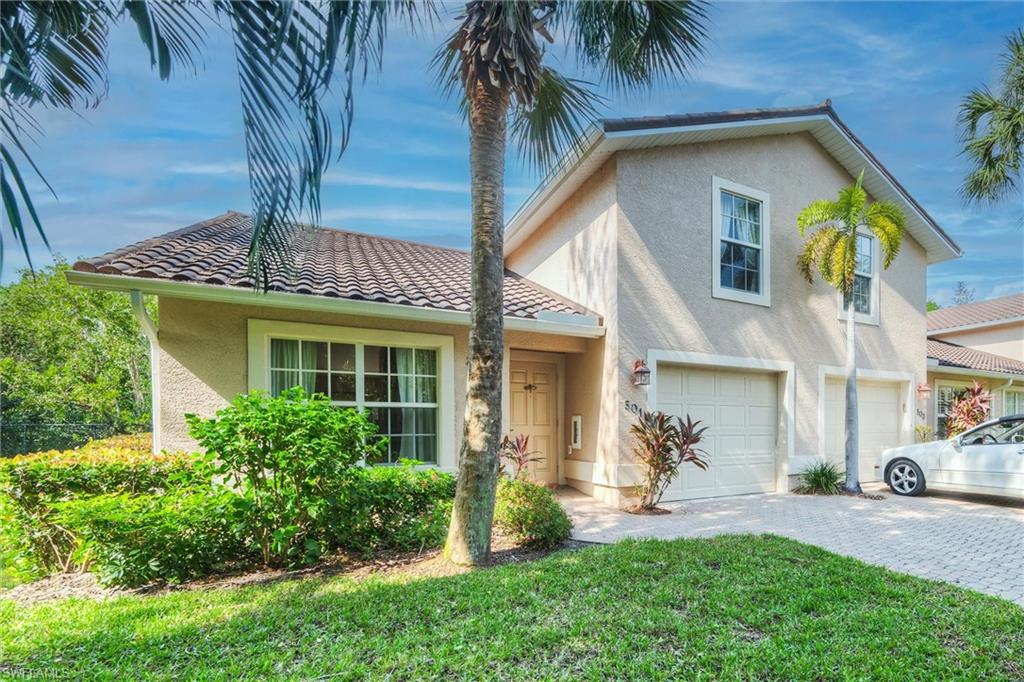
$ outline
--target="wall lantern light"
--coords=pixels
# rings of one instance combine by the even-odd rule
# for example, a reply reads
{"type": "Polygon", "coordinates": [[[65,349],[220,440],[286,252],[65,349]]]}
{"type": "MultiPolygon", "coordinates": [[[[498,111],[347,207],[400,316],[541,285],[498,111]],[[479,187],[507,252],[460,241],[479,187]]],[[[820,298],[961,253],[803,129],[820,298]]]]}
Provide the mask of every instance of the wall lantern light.
{"type": "Polygon", "coordinates": [[[927,400],[930,396],[932,391],[932,387],[926,383],[919,383],[916,388],[917,395],[919,400],[927,400]]]}
{"type": "Polygon", "coordinates": [[[633,375],[634,385],[639,386],[646,386],[650,384],[650,376],[651,372],[644,360],[641,359],[634,362],[633,371],[633,375]]]}

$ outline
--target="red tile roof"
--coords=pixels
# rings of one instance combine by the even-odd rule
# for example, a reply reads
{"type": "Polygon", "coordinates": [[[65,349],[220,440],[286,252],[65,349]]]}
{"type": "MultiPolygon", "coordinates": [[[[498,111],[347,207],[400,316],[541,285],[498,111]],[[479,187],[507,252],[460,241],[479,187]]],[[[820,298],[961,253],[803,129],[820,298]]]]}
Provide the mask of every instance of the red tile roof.
{"type": "Polygon", "coordinates": [[[953,328],[971,325],[990,323],[997,323],[998,321],[1024,317],[1024,294],[1013,295],[936,310],[927,314],[927,324],[929,332],[936,330],[953,328]]]}
{"type": "Polygon", "coordinates": [[[937,360],[940,366],[953,367],[993,372],[1024,375],[1024,362],[935,339],[929,338],[927,342],[927,354],[929,358],[937,360]]]}
{"type": "MultiPolygon", "coordinates": [[[[294,274],[279,273],[270,280],[271,290],[311,295],[457,311],[470,311],[470,254],[464,251],[333,229],[304,227],[296,241],[294,274]]],[[[76,262],[72,268],[77,271],[180,281],[243,288],[253,287],[247,272],[247,259],[252,227],[249,215],[230,211],[223,215],[92,258],[76,262]]],[[[540,311],[592,316],[592,312],[506,269],[504,282],[505,316],[535,319],[540,311]]]]}

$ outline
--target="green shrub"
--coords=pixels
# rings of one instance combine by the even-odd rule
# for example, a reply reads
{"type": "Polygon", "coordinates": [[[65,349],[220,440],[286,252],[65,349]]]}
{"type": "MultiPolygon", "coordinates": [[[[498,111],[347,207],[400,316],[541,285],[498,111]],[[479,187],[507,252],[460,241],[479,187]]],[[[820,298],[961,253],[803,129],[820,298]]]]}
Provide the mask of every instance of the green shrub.
{"type": "Polygon", "coordinates": [[[267,565],[296,565],[317,561],[327,546],[317,531],[335,502],[340,487],[351,478],[360,460],[374,461],[385,446],[376,436],[377,428],[362,411],[335,408],[324,395],[307,396],[300,386],[273,397],[258,391],[238,396],[212,420],[186,414],[190,433],[206,451],[215,474],[222,476],[240,495],[250,535],[248,539],[267,565]]]}
{"type": "Polygon", "coordinates": [[[809,466],[799,474],[800,482],[794,489],[795,492],[803,494],[814,494],[835,495],[841,493],[845,478],[845,474],[832,462],[820,460],[809,466]]]}
{"type": "Polygon", "coordinates": [[[503,531],[522,544],[541,549],[548,549],[558,546],[570,537],[572,522],[549,488],[527,481],[501,478],[498,484],[495,513],[495,524],[503,531]]]}
{"type": "Polygon", "coordinates": [[[74,537],[76,561],[94,571],[102,583],[135,586],[157,581],[174,583],[207,573],[218,563],[242,556],[245,550],[239,537],[240,515],[238,496],[226,489],[207,486],[179,489],[160,494],[106,494],[56,503],[54,510],[54,519],[74,537]]]}
{"type": "Polygon", "coordinates": [[[52,507],[58,502],[107,493],[149,493],[190,485],[209,479],[197,456],[183,453],[151,454],[149,440],[140,436],[121,436],[90,442],[75,450],[41,452],[0,460],[0,540],[3,544],[4,561],[27,567],[32,565],[35,572],[66,570],[73,566],[74,539],[52,519],[52,507]]]}
{"type": "Polygon", "coordinates": [[[337,547],[365,552],[382,549],[420,549],[440,546],[444,541],[455,491],[455,476],[432,469],[417,469],[411,466],[360,468],[345,484],[338,499],[338,503],[326,520],[325,533],[337,547]]]}

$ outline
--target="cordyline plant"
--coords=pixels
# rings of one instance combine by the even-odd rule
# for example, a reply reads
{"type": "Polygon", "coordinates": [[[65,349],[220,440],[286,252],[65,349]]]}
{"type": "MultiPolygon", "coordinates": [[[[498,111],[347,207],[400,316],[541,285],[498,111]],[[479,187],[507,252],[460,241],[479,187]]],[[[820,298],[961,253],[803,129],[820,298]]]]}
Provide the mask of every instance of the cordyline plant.
{"type": "Polygon", "coordinates": [[[697,428],[701,421],[692,421],[688,414],[685,420],[657,411],[642,410],[629,430],[636,441],[633,454],[645,469],[643,482],[637,486],[637,495],[640,499],[639,508],[645,510],[653,509],[660,501],[666,489],[677,476],[682,465],[690,463],[704,470],[708,468],[708,462],[701,458],[707,452],[697,447],[708,427],[697,428]]]}
{"type": "Polygon", "coordinates": [[[542,458],[534,456],[540,452],[529,450],[529,435],[518,433],[511,439],[506,435],[501,444],[501,458],[509,463],[511,470],[511,478],[518,481],[529,463],[538,461],[542,458]]]}
{"type": "Polygon", "coordinates": [[[947,436],[953,438],[985,421],[990,413],[991,393],[974,380],[973,385],[955,397],[948,413],[946,422],[947,436]]]}

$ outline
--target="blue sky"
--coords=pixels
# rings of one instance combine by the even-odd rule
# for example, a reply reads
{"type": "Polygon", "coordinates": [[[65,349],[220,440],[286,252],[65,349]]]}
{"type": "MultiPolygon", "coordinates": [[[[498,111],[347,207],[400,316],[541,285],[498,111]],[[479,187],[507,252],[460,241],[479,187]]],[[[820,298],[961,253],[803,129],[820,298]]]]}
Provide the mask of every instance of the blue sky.
{"type": "MultiPolygon", "coordinates": [[[[929,269],[929,296],[947,304],[958,279],[967,282],[980,299],[1024,290],[1024,209],[1020,195],[995,207],[965,207],[956,192],[967,167],[958,154],[955,120],[960,99],[971,87],[996,82],[1005,35],[1024,22],[1024,4],[1008,3],[884,3],[713,4],[707,56],[690,81],[661,86],[641,96],[610,96],[605,115],[615,117],[811,104],[830,98],[845,121],[966,251],[965,257],[929,269]]],[[[41,112],[46,135],[35,143],[34,157],[58,193],[59,202],[38,193],[40,212],[55,252],[69,259],[93,255],[232,209],[249,210],[240,110],[229,36],[212,26],[203,71],[164,83],[155,76],[132,28],[124,25],[111,36],[109,97],[98,108],[79,113],[41,112]]],[[[467,246],[469,233],[468,136],[454,106],[438,93],[428,66],[433,51],[453,21],[449,15],[432,34],[391,33],[383,70],[358,88],[352,141],[343,159],[332,167],[323,188],[323,224],[446,245],[467,246]]],[[[537,184],[537,174],[509,156],[506,205],[509,216],[537,184]]],[[[25,260],[11,249],[2,275],[7,282],[25,260]]],[[[573,62],[554,50],[554,64],[577,76],[573,62]]],[[[33,243],[33,259],[41,265],[51,258],[41,243],[33,243]]]]}

